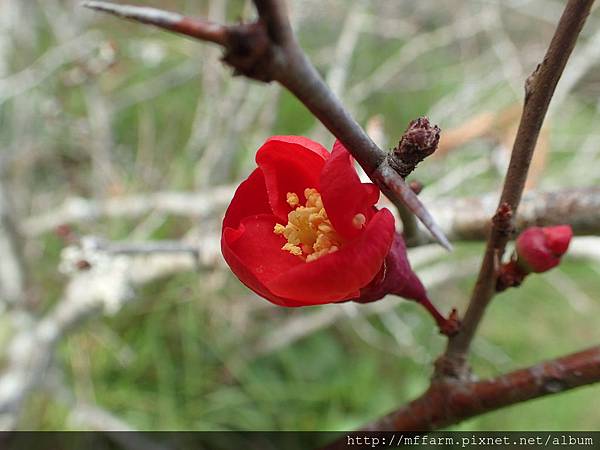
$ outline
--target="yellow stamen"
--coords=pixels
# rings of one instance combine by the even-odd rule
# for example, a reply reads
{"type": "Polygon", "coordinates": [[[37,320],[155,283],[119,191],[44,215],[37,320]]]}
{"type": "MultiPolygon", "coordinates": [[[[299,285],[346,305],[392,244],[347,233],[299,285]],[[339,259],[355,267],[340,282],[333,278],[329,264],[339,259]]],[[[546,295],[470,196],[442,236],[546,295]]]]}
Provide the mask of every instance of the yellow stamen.
{"type": "MultiPolygon", "coordinates": [[[[288,222],[285,226],[277,223],[274,228],[274,233],[285,237],[287,242],[281,249],[310,262],[328,254],[336,251],[342,246],[342,239],[337,233],[331,223],[324,208],[320,193],[315,188],[308,188],[303,192],[306,202],[304,206],[300,205],[300,201],[298,195],[294,193],[287,193],[286,201],[294,210],[288,214],[288,222]]],[[[365,220],[364,215],[356,214],[365,220]]]]}
{"type": "Polygon", "coordinates": [[[293,193],[287,193],[286,199],[288,204],[293,208],[297,206],[299,203],[299,198],[297,194],[293,193]]]}
{"type": "Polygon", "coordinates": [[[296,256],[301,256],[303,252],[302,252],[301,248],[297,246],[290,243],[286,243],[282,248],[282,250],[284,250],[288,251],[292,254],[296,256]]]}

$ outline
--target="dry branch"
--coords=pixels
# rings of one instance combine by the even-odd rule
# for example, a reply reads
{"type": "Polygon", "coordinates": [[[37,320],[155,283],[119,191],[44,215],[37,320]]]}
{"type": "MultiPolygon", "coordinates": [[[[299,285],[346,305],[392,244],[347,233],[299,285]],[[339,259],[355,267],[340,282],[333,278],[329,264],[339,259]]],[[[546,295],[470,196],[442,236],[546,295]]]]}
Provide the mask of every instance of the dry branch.
{"type": "MultiPolygon", "coordinates": [[[[514,220],[514,227],[517,232],[531,226],[543,226],[565,224],[571,225],[576,236],[600,234],[600,187],[589,187],[587,188],[567,189],[550,192],[536,191],[529,191],[523,197],[517,214],[514,220]]],[[[451,241],[478,241],[485,240],[490,229],[489,217],[494,214],[497,200],[495,194],[488,194],[481,196],[449,199],[432,203],[431,210],[440,220],[440,225],[451,241]]]]}
{"type": "Polygon", "coordinates": [[[75,197],[68,198],[59,206],[52,208],[48,208],[48,212],[28,218],[21,225],[24,235],[32,236],[51,231],[62,224],[75,224],[95,221],[101,218],[136,218],[154,211],[188,217],[202,218],[211,215],[225,207],[231,199],[235,187],[226,185],[202,192],[160,192],[144,195],[134,195],[109,198],[104,200],[94,200],[75,197]]]}
{"type": "Polygon", "coordinates": [[[113,14],[123,18],[126,18],[147,24],[155,25],[168,30],[182,34],[201,40],[218,44],[223,46],[227,44],[227,29],[221,25],[195,18],[191,19],[176,13],[167,12],[154,8],[123,5],[115,5],[101,1],[88,1],[83,4],[89,8],[113,14]]]}
{"type": "MultiPolygon", "coordinates": [[[[64,224],[77,225],[94,222],[103,219],[124,218],[135,219],[153,212],[177,216],[195,218],[204,218],[222,214],[235,190],[234,186],[225,185],[201,192],[160,192],[127,196],[117,196],[103,200],[88,199],[75,197],[67,199],[59,205],[48,208],[48,212],[32,216],[22,221],[21,230],[25,236],[32,237],[51,231],[64,224]]],[[[530,191],[524,195],[515,222],[516,229],[520,230],[533,225],[546,225],[569,224],[576,235],[587,235],[600,234],[600,186],[587,188],[569,189],[550,192],[530,191]]],[[[494,213],[496,199],[493,193],[480,196],[446,199],[433,202],[430,209],[440,220],[439,224],[445,234],[452,241],[480,241],[485,239],[489,231],[489,217],[494,213]]]]}

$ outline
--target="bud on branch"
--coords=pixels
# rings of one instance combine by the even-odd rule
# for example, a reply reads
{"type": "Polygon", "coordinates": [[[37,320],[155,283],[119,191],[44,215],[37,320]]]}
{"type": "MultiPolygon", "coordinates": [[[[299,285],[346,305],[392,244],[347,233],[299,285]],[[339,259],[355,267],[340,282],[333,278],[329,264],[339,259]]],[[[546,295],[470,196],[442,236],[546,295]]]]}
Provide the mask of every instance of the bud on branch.
{"type": "Polygon", "coordinates": [[[511,260],[500,268],[496,287],[496,291],[502,291],[510,287],[518,286],[529,273],[540,273],[545,272],[557,266],[560,262],[562,256],[567,250],[573,234],[570,225],[561,225],[549,227],[531,227],[522,232],[516,240],[516,251],[511,260]]]}
{"type": "Polygon", "coordinates": [[[394,148],[390,155],[390,163],[404,179],[407,177],[421,161],[436,151],[440,138],[440,128],[436,125],[432,125],[427,117],[421,117],[411,121],[407,129],[401,138],[398,147],[394,148]]]}

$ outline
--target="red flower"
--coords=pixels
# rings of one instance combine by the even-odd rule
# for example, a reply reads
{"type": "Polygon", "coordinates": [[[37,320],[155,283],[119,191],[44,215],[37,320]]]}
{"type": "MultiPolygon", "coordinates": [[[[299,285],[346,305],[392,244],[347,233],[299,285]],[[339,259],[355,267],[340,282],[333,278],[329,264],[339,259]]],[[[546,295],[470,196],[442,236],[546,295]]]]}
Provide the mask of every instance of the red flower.
{"type": "Polygon", "coordinates": [[[395,219],[388,209],[375,209],[380,193],[374,184],[360,182],[349,153],[338,141],[330,154],[319,144],[303,137],[278,136],[268,139],[255,155],[258,166],[238,188],[224,218],[221,245],[224,258],[238,278],[248,287],[271,302],[283,306],[305,306],[353,300],[362,302],[373,301],[391,293],[421,301],[427,301],[425,290],[408,263],[403,239],[395,230],[395,219]]]}
{"type": "Polygon", "coordinates": [[[573,234],[570,226],[566,225],[543,227],[531,227],[522,232],[516,240],[516,250],[518,257],[518,263],[525,271],[539,273],[544,272],[558,265],[561,257],[567,250],[573,234]]]}

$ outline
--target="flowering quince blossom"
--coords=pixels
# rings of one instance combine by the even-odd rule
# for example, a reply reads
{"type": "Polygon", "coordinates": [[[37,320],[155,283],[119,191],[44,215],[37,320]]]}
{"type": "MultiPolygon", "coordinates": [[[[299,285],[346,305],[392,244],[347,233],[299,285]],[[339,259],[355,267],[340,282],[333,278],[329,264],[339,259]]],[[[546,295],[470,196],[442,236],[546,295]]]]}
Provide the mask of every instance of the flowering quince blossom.
{"type": "Polygon", "coordinates": [[[532,272],[539,273],[547,271],[559,264],[562,256],[568,249],[573,234],[570,225],[558,225],[560,226],[537,227],[531,227],[522,232],[516,240],[516,249],[518,264],[527,272],[532,272]]]}
{"type": "Polygon", "coordinates": [[[294,307],[349,301],[368,302],[377,300],[388,294],[394,294],[423,303],[439,324],[445,321],[429,301],[424,287],[410,267],[403,238],[395,230],[395,219],[388,209],[378,210],[375,205],[381,193],[375,185],[361,182],[354,168],[351,156],[341,143],[336,142],[331,153],[319,144],[306,138],[293,136],[276,136],[269,138],[256,154],[257,167],[239,187],[227,210],[223,223],[221,245],[224,258],[236,276],[249,288],[272,303],[283,306],[294,307]]]}

